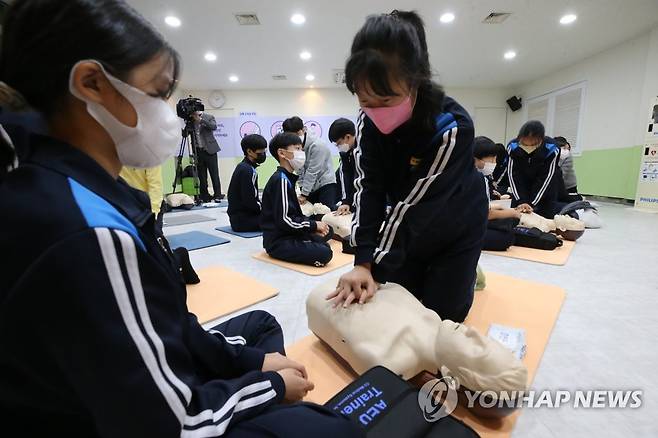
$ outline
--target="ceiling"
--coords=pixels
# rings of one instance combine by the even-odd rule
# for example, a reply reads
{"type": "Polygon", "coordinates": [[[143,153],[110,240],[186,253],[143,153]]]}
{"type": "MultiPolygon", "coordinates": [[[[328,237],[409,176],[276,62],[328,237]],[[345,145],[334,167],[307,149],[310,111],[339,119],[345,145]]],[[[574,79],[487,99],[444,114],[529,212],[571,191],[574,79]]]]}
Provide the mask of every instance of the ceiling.
{"type": "Polygon", "coordinates": [[[182,87],[189,89],[243,89],[268,88],[335,87],[332,71],[344,67],[353,36],[369,14],[388,12],[397,7],[417,10],[425,19],[432,65],[441,83],[451,87],[506,87],[529,81],[585,58],[645,32],[658,22],[658,0],[409,0],[403,1],[375,0],[127,0],[158,28],[183,56],[182,87]],[[501,24],[482,24],[482,20],[492,11],[511,12],[511,17],[501,24]],[[257,26],[239,26],[234,13],[256,13],[261,24],[257,26]],[[577,22],[566,26],[559,23],[560,17],[568,13],[578,14],[577,22]],[[180,18],[182,25],[177,28],[168,27],[163,21],[168,14],[180,18]],[[302,13],[307,19],[303,25],[293,25],[289,19],[293,13],[302,13]],[[440,23],[439,16],[450,11],[457,17],[451,24],[440,23]],[[507,49],[517,51],[517,57],[509,62],[502,58],[507,49]],[[217,61],[211,64],[203,59],[207,51],[217,53],[217,61]],[[311,51],[312,59],[303,62],[298,55],[304,50],[311,51]],[[274,81],[272,75],[287,75],[287,81],[274,81]],[[311,83],[304,78],[310,72],[316,77],[311,83]],[[238,75],[239,82],[229,82],[229,75],[238,75]]]}

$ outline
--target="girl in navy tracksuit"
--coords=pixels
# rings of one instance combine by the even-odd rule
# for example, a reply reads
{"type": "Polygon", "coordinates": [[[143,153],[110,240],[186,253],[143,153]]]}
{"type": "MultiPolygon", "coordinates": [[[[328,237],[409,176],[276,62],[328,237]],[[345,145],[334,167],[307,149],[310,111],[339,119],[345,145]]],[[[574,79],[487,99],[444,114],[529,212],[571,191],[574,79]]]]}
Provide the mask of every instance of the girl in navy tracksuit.
{"type": "Polygon", "coordinates": [[[371,16],[355,37],[346,67],[346,82],[348,89],[357,95],[362,109],[357,122],[357,147],[354,153],[356,173],[354,202],[356,210],[351,235],[352,245],[356,247],[355,268],[342,276],[334,293],[336,303],[348,304],[354,300],[363,302],[375,293],[378,283],[389,281],[401,284],[442,317],[458,321],[464,321],[472,303],[476,269],[486,225],[487,201],[483,180],[473,167],[472,148],[474,130],[472,121],[465,109],[451,98],[444,96],[442,89],[432,82],[423,22],[416,13],[395,11],[390,14],[371,16]],[[392,206],[390,213],[386,213],[387,197],[392,206]]]}
{"type": "Polygon", "coordinates": [[[187,310],[185,285],[152,213],[147,195],[131,188],[117,177],[122,166],[153,167],[171,156],[179,144],[180,123],[167,102],[177,78],[178,57],[151,25],[122,0],[16,0],[5,15],[0,56],[0,80],[17,91],[48,121],[48,136],[32,134],[11,125],[0,131],[0,198],[4,201],[0,222],[0,245],[5,255],[0,290],[0,419],[9,436],[196,437],[237,436],[320,437],[357,436],[349,422],[321,407],[308,404],[280,404],[300,400],[312,387],[302,366],[284,357],[282,330],[271,314],[255,311],[233,318],[207,332],[187,310]]]}
{"type": "Polygon", "coordinates": [[[509,180],[509,189],[512,194],[512,207],[518,207],[525,212],[534,212],[551,220],[565,204],[558,202],[558,178],[561,178],[558,166],[560,154],[560,148],[553,139],[544,135],[544,125],[538,121],[528,121],[522,126],[516,139],[510,141],[507,148],[509,157],[507,165],[507,173],[509,180]]]}

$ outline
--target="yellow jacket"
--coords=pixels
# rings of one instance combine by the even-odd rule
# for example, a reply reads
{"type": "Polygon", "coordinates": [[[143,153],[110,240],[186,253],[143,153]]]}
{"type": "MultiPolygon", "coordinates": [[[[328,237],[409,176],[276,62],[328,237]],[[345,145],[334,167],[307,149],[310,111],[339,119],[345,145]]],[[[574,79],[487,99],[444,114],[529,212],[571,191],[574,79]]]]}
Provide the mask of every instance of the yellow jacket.
{"type": "Polygon", "coordinates": [[[161,203],[163,199],[162,178],[162,171],[161,166],[150,168],[142,169],[127,167],[123,167],[119,175],[132,187],[145,192],[149,195],[152,211],[157,215],[160,210],[161,203]]]}

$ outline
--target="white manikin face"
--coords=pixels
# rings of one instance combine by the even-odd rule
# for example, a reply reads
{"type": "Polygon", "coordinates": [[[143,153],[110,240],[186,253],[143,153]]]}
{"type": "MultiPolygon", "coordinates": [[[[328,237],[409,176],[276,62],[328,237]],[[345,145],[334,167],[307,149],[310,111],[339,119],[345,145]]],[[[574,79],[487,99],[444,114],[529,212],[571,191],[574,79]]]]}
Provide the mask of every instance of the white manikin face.
{"type": "Polygon", "coordinates": [[[526,390],[527,384],[527,371],[524,365],[508,350],[498,342],[481,335],[476,330],[447,320],[442,322],[436,313],[426,308],[409,292],[401,286],[391,283],[382,286],[371,301],[363,305],[354,304],[345,309],[341,307],[335,309],[325,298],[335,287],[337,280],[333,279],[319,286],[311,292],[307,300],[307,311],[309,327],[316,335],[330,346],[360,374],[377,365],[382,365],[407,379],[425,370],[435,374],[441,369],[458,380],[469,389],[476,391],[526,390]]]}
{"type": "Polygon", "coordinates": [[[527,389],[527,369],[523,363],[510,352],[505,346],[481,334],[474,328],[448,320],[443,320],[437,337],[436,350],[436,361],[443,375],[449,375],[455,378],[461,387],[476,391],[482,390],[503,391],[522,391],[527,389]]]}

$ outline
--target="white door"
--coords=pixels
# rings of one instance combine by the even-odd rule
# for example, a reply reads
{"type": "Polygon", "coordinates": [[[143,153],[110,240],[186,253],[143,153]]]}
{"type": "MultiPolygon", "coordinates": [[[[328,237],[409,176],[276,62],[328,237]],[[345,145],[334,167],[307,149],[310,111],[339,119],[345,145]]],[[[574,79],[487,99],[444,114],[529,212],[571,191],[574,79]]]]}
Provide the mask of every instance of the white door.
{"type": "Polygon", "coordinates": [[[494,107],[476,107],[474,116],[475,132],[475,136],[484,136],[488,137],[497,143],[501,143],[506,144],[509,139],[506,138],[507,109],[502,107],[498,108],[494,107]]]}

